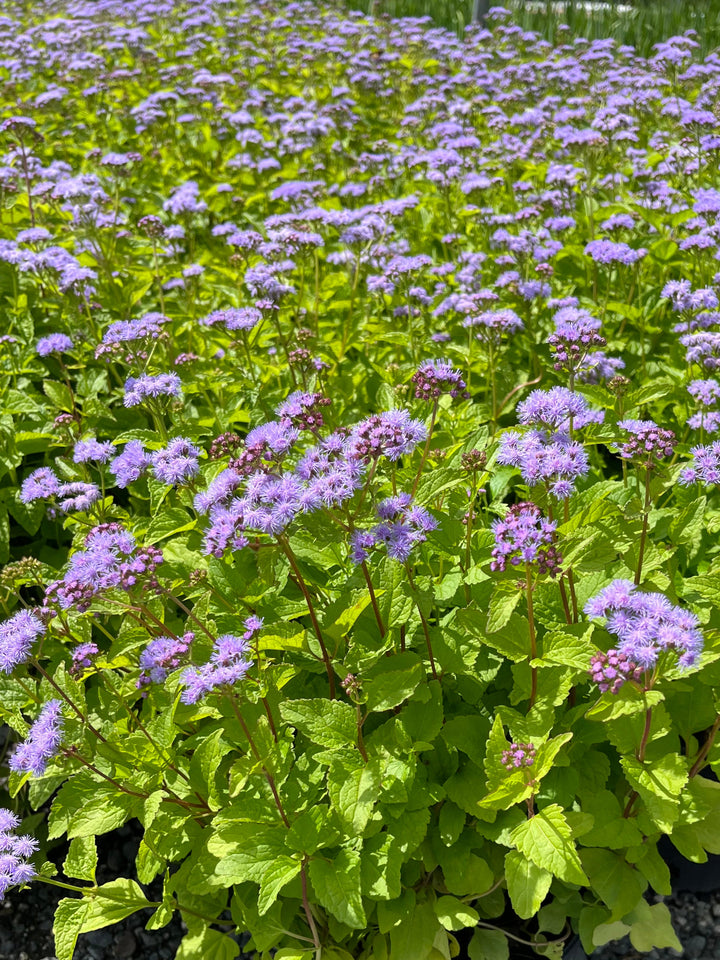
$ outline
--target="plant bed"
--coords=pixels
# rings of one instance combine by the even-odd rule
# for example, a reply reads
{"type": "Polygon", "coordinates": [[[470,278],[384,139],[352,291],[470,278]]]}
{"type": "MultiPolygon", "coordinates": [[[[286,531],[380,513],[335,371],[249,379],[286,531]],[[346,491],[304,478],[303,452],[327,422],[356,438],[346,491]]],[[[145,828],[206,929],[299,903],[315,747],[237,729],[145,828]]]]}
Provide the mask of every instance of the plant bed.
{"type": "MultiPolygon", "coordinates": [[[[555,960],[627,937],[639,953],[681,948],[669,907],[674,881],[660,846],[666,839],[695,862],[720,849],[720,747],[720,494],[720,193],[717,189],[720,69],[689,36],[671,38],[646,59],[610,43],[543,39],[523,31],[501,10],[462,39],[421,22],[365,18],[332,3],[226,0],[9,3],[0,22],[0,704],[6,731],[7,796],[0,807],[0,899],[26,896],[26,884],[57,890],[54,935],[57,960],[98,945],[124,952],[181,937],[176,960],[370,960],[524,960],[529,952],[555,960]],[[110,837],[139,824],[135,847],[115,860],[110,837]]],[[[715,947],[709,930],[685,949],[715,947]]]]}

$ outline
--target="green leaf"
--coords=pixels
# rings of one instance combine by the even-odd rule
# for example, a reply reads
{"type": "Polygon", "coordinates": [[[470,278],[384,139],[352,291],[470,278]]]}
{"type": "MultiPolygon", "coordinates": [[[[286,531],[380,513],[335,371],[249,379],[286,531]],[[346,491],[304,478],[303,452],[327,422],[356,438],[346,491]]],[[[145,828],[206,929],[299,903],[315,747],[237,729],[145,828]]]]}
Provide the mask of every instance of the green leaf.
{"type": "Polygon", "coordinates": [[[706,497],[702,496],[683,507],[670,524],[670,536],[673,543],[679,544],[699,546],[703,529],[704,514],[707,502],[706,497]]]}
{"type": "Polygon", "coordinates": [[[125,878],[121,878],[99,886],[96,893],[86,895],[89,908],[83,919],[80,931],[82,933],[93,931],[119,922],[139,910],[153,906],[145,897],[142,890],[135,881],[125,878]]]}
{"type": "Polygon", "coordinates": [[[509,960],[509,943],[507,938],[501,930],[494,930],[478,929],[474,933],[468,948],[468,960],[509,960]]]}
{"type": "Polygon", "coordinates": [[[217,960],[233,960],[240,954],[240,946],[228,936],[204,925],[201,929],[189,931],[183,939],[175,956],[175,960],[217,960]]]}
{"type": "Polygon", "coordinates": [[[647,886],[647,882],[640,872],[627,863],[625,857],[608,850],[596,849],[587,849],[582,851],[582,862],[592,888],[611,910],[611,921],[620,920],[637,906],[647,886]]]}
{"type": "Polygon", "coordinates": [[[53,839],[66,833],[68,838],[85,837],[107,833],[122,825],[131,817],[133,809],[137,802],[134,798],[120,791],[111,784],[93,779],[81,772],[63,785],[54,799],[48,821],[48,838],[53,839]]]}
{"type": "Polygon", "coordinates": [[[504,581],[499,581],[496,585],[491,596],[487,621],[487,631],[492,634],[497,632],[507,625],[517,605],[524,595],[522,591],[517,588],[514,582],[504,581]]]}
{"type": "Polygon", "coordinates": [[[193,786],[202,796],[206,796],[211,804],[219,802],[220,790],[217,777],[222,759],[233,747],[222,738],[223,729],[217,729],[197,745],[193,751],[189,769],[190,780],[193,786]]]}
{"type": "Polygon", "coordinates": [[[338,920],[354,929],[363,929],[367,923],[362,903],[360,857],[358,851],[342,848],[334,859],[315,859],[310,862],[309,869],[310,878],[319,902],[338,920]]]}
{"type": "Polygon", "coordinates": [[[285,841],[285,828],[279,823],[232,822],[218,827],[207,843],[208,853],[220,859],[215,872],[228,885],[248,881],[261,882],[267,868],[286,852],[285,841]]]}
{"type": "Polygon", "coordinates": [[[681,953],[683,948],[673,928],[671,916],[668,907],[663,903],[658,903],[651,906],[643,900],[626,920],[632,923],[629,933],[630,940],[634,948],[642,952],[647,952],[654,948],[669,948],[681,953]]]}
{"type": "Polygon", "coordinates": [[[646,764],[632,757],[621,757],[621,763],[628,781],[639,794],[653,822],[662,832],[670,833],[679,815],[680,796],[688,778],[687,763],[680,755],[669,753],[646,764]]]}
{"type": "Polygon", "coordinates": [[[432,902],[417,903],[412,912],[404,917],[403,921],[393,928],[390,933],[391,941],[390,957],[394,960],[431,960],[436,935],[443,929],[436,917],[432,902]]]}
{"type": "Polygon", "coordinates": [[[280,705],[280,712],[284,720],[293,726],[315,743],[326,748],[345,747],[355,743],[357,733],[356,724],[356,711],[352,705],[334,700],[318,699],[294,700],[280,705]]]}
{"type": "Polygon", "coordinates": [[[370,817],[374,805],[378,799],[380,783],[380,771],[378,761],[374,760],[367,765],[357,766],[350,761],[339,758],[332,763],[328,776],[328,791],[333,807],[337,812],[345,830],[355,837],[361,835],[370,817]]]}
{"type": "Polygon", "coordinates": [[[441,840],[447,846],[453,846],[459,838],[464,828],[466,817],[466,813],[450,801],[446,799],[441,808],[438,820],[438,824],[441,840]]]}
{"type": "Polygon", "coordinates": [[[267,868],[261,880],[258,901],[258,911],[260,915],[264,915],[276,900],[282,888],[299,874],[301,869],[301,864],[298,860],[294,860],[287,856],[280,856],[267,868]]]}
{"type": "Polygon", "coordinates": [[[578,671],[585,672],[589,670],[590,661],[596,650],[595,646],[589,640],[561,631],[553,631],[544,637],[542,644],[542,656],[531,664],[535,666],[556,665],[569,667],[578,671]]]}
{"type": "Polygon", "coordinates": [[[149,525],[143,539],[146,545],[155,544],[172,535],[195,527],[197,522],[195,518],[190,516],[185,509],[178,508],[168,508],[155,515],[149,525]]]}
{"type": "Polygon", "coordinates": [[[516,850],[509,850],[505,857],[505,874],[508,891],[514,911],[521,918],[528,919],[536,915],[550,888],[552,880],[552,873],[534,863],[516,850]]]}
{"type": "Polygon", "coordinates": [[[361,861],[362,889],[363,895],[375,900],[393,900],[401,895],[401,869],[403,861],[403,850],[397,839],[391,834],[382,832],[367,840],[363,847],[361,861]]]}
{"type": "Polygon", "coordinates": [[[68,898],[60,900],[56,909],[53,927],[55,950],[57,960],[72,960],[77,940],[82,928],[83,922],[90,907],[89,902],[83,898],[73,899],[68,898]]]}
{"type": "Polygon", "coordinates": [[[97,863],[97,850],[94,836],[88,837],[77,837],[71,840],[66,858],[63,867],[63,872],[67,877],[84,880],[94,883],[97,863]]]}
{"type": "Polygon", "coordinates": [[[389,710],[399,705],[411,696],[425,676],[425,671],[420,657],[411,650],[388,658],[383,658],[376,675],[363,680],[363,689],[367,698],[367,708],[370,712],[389,710]]]}
{"type": "Polygon", "coordinates": [[[587,885],[587,878],[584,873],[573,842],[570,828],[559,805],[553,804],[536,813],[533,817],[517,826],[511,833],[511,841],[516,848],[538,866],[542,867],[561,879],[579,885],[587,885]]]}
{"type": "Polygon", "coordinates": [[[458,930],[476,925],[479,920],[479,915],[476,910],[454,897],[448,896],[442,896],[434,903],[435,913],[443,927],[448,931],[458,930]]]}

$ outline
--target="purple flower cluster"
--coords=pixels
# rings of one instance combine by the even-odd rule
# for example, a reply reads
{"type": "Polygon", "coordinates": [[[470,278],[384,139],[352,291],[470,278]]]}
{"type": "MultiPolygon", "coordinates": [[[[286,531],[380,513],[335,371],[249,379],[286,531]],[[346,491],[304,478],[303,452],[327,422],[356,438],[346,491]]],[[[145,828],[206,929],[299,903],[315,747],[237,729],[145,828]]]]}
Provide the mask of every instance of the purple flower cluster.
{"type": "Polygon", "coordinates": [[[322,408],[331,405],[331,400],[320,393],[310,393],[302,391],[296,391],[291,394],[277,407],[275,412],[280,418],[281,423],[287,420],[295,429],[316,432],[323,427],[324,423],[322,408]]]}
{"type": "Polygon", "coordinates": [[[624,242],[617,242],[606,239],[597,239],[587,244],[584,252],[597,263],[605,265],[616,263],[624,265],[632,265],[646,256],[648,251],[644,248],[634,249],[624,242]]]}
{"type": "Polygon", "coordinates": [[[10,769],[16,772],[29,772],[36,776],[40,776],[44,773],[49,762],[57,753],[62,741],[63,732],[62,701],[54,698],[44,705],[37,719],[31,728],[25,741],[17,746],[9,759],[10,769]]]}
{"type": "Polygon", "coordinates": [[[687,425],[692,429],[700,429],[712,434],[720,430],[720,410],[715,409],[720,401],[720,383],[714,380],[705,380],[700,379],[691,381],[688,387],[688,392],[700,407],[699,411],[688,418],[687,425]]]}
{"type": "Polygon", "coordinates": [[[589,312],[572,305],[567,305],[558,310],[554,315],[555,331],[548,339],[556,371],[565,370],[574,379],[588,383],[595,383],[612,376],[626,365],[620,358],[610,358],[601,350],[595,348],[606,345],[606,340],[599,332],[601,325],[599,321],[591,316],[589,312]]]}
{"type": "Polygon", "coordinates": [[[610,692],[615,695],[627,681],[640,682],[644,671],[624,653],[612,648],[608,653],[598,652],[592,658],[589,672],[592,679],[598,686],[601,692],[610,692]]]}
{"type": "Polygon", "coordinates": [[[137,682],[138,688],[154,683],[162,683],[170,672],[180,666],[192,643],[195,638],[195,632],[186,632],[182,637],[172,636],[163,636],[157,637],[150,642],[141,653],[139,663],[141,671],[137,682]]]}
{"type": "Polygon", "coordinates": [[[208,662],[199,667],[188,667],[181,676],[181,682],[185,688],[181,696],[182,703],[194,704],[211,692],[221,687],[231,687],[243,678],[253,664],[252,660],[247,657],[251,649],[251,642],[262,627],[264,621],[254,615],[244,620],[245,631],[241,637],[229,634],[218,637],[208,662]]]}
{"type": "Polygon", "coordinates": [[[62,609],[74,608],[81,612],[88,609],[94,597],[114,588],[128,591],[141,581],[148,589],[158,586],[153,574],[162,561],[162,552],[154,547],[138,548],[134,536],[117,523],[99,525],[92,529],[85,539],[85,549],[74,553],[63,578],[51,584],[46,593],[46,603],[57,602],[62,609]]]}
{"type": "Polygon", "coordinates": [[[55,353],[65,353],[73,348],[73,342],[69,336],[61,333],[54,333],[41,338],[36,342],[36,351],[39,357],[45,357],[55,353]]]}
{"type": "Polygon", "coordinates": [[[660,460],[672,455],[676,441],[675,435],[672,431],[661,428],[653,421],[647,420],[626,419],[618,422],[619,427],[630,434],[630,439],[622,445],[619,452],[624,459],[644,461],[649,465],[653,459],[660,460]]]}
{"type": "Polygon", "coordinates": [[[247,331],[254,328],[262,318],[262,312],[254,307],[244,308],[227,308],[213,311],[198,322],[206,326],[223,325],[229,331],[247,331]]]}
{"type": "Polygon", "coordinates": [[[76,675],[91,667],[93,662],[99,651],[98,645],[91,641],[78,644],[72,651],[72,661],[70,669],[70,673],[76,675]]]}
{"type": "Polygon", "coordinates": [[[86,463],[90,462],[99,463],[105,463],[113,456],[115,449],[112,442],[101,442],[94,438],[83,441],[78,441],[75,446],[73,453],[73,461],[76,463],[86,463]]]}
{"type": "Polygon", "coordinates": [[[606,629],[620,640],[616,650],[645,671],[654,668],[661,653],[671,651],[677,652],[679,667],[690,668],[697,660],[703,648],[703,638],[697,617],[689,611],[674,605],[662,593],[638,591],[634,584],[626,580],[615,580],[587,603],[585,607],[585,614],[592,619],[606,618],[606,629]]]}
{"type": "Polygon", "coordinates": [[[513,335],[524,329],[523,322],[516,312],[508,308],[499,309],[468,314],[463,322],[463,327],[470,328],[479,328],[476,334],[477,340],[486,341],[497,346],[501,342],[504,335],[513,335]]]}
{"type": "MultiPolygon", "coordinates": [[[[198,474],[201,450],[185,438],[179,437],[170,440],[166,447],[152,454],[151,461],[155,477],[162,482],[172,486],[176,486],[189,480],[198,474]]],[[[135,463],[137,463],[137,457],[134,453],[135,463]]]]}
{"type": "Polygon", "coordinates": [[[720,369],[720,333],[703,331],[685,334],[679,338],[682,346],[686,347],[686,360],[688,364],[697,364],[710,372],[720,369]]]}
{"type": "Polygon", "coordinates": [[[533,502],[521,502],[510,507],[505,517],[494,521],[492,527],[495,540],[490,567],[494,571],[505,571],[508,562],[513,566],[536,564],[541,573],[549,573],[551,577],[556,577],[563,559],[554,544],[556,524],[543,516],[539,508],[533,502]]]}
{"type": "Polygon", "coordinates": [[[693,459],[690,466],[682,471],[679,480],[680,485],[687,486],[695,482],[714,485],[720,483],[720,441],[714,441],[708,445],[691,448],[693,459]]]}
{"type": "Polygon", "coordinates": [[[517,743],[513,742],[507,750],[503,751],[501,757],[501,761],[507,770],[512,771],[520,768],[532,766],[535,760],[536,754],[536,750],[533,744],[529,743],[517,743]]]}
{"type": "Polygon", "coordinates": [[[373,549],[382,545],[386,548],[388,556],[401,562],[408,560],[413,548],[418,544],[426,541],[428,533],[437,528],[437,521],[423,508],[412,504],[411,494],[401,493],[386,499],[379,503],[376,511],[380,522],[368,531],[355,531],[351,536],[351,556],[354,562],[359,564],[365,561],[373,549]]]}
{"type": "Polygon", "coordinates": [[[421,365],[413,375],[411,381],[415,386],[415,398],[425,400],[436,400],[442,395],[447,393],[453,398],[467,398],[469,395],[466,389],[466,384],[459,372],[454,370],[450,363],[439,361],[427,361],[421,365]]]}
{"type": "Polygon", "coordinates": [[[136,440],[131,440],[126,445],[122,452],[111,461],[110,470],[114,476],[118,487],[125,488],[131,483],[139,479],[152,462],[152,456],[144,450],[142,443],[136,440]]]}
{"type": "Polygon", "coordinates": [[[39,846],[35,839],[26,835],[16,836],[14,832],[20,824],[19,818],[11,811],[5,808],[0,808],[0,901],[4,900],[5,895],[10,887],[24,884],[30,882],[37,874],[33,865],[29,862],[29,858],[38,850],[39,846]]]}
{"type": "Polygon", "coordinates": [[[535,426],[564,434],[571,429],[581,429],[591,423],[603,423],[604,411],[591,409],[583,396],[559,385],[548,390],[534,390],[517,407],[518,418],[521,424],[535,426]]]}
{"type": "Polygon", "coordinates": [[[179,376],[173,373],[164,373],[155,375],[143,375],[137,378],[132,377],[128,378],[125,384],[125,394],[123,402],[126,407],[131,407],[141,404],[147,400],[165,396],[178,398],[182,396],[181,382],[179,376]]]}
{"type": "Polygon", "coordinates": [[[48,467],[43,467],[34,471],[24,480],[21,488],[20,497],[21,502],[27,504],[39,499],[48,499],[56,495],[60,490],[61,482],[53,470],[48,467]]]}
{"type": "Polygon", "coordinates": [[[497,456],[497,463],[519,467],[524,481],[531,487],[545,482],[550,493],[558,499],[565,499],[572,494],[576,480],[589,472],[589,461],[583,445],[561,433],[549,435],[547,431],[531,430],[524,433],[506,431],[500,439],[500,446],[497,456]]]}
{"type": "Polygon", "coordinates": [[[27,660],[35,640],[39,637],[44,636],[46,629],[42,621],[30,610],[21,610],[8,619],[0,623],[0,671],[9,675],[15,667],[27,660]]]}

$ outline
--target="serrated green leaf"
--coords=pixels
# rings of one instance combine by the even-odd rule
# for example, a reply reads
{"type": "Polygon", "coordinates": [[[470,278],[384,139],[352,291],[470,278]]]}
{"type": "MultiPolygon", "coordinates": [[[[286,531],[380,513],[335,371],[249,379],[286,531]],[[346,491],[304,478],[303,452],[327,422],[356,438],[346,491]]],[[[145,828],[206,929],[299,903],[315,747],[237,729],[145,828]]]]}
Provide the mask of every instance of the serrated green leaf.
{"type": "Polygon", "coordinates": [[[346,747],[350,744],[354,744],[357,736],[355,708],[349,704],[333,700],[317,698],[313,699],[289,701],[280,705],[280,711],[282,718],[318,745],[329,748],[346,747]]]}
{"type": "Polygon", "coordinates": [[[76,943],[90,906],[89,902],[83,898],[73,899],[68,898],[60,900],[56,909],[53,926],[53,933],[57,960],[73,960],[76,943]]]}
{"type": "Polygon", "coordinates": [[[479,920],[478,912],[457,898],[449,896],[441,896],[434,905],[436,915],[444,929],[452,931],[476,925],[479,920]]]}
{"type": "Polygon", "coordinates": [[[217,960],[234,960],[240,953],[240,945],[228,936],[207,926],[189,931],[183,939],[175,956],[175,960],[217,960]]]}
{"type": "Polygon", "coordinates": [[[669,753],[648,763],[644,763],[633,757],[621,757],[621,764],[628,781],[640,796],[654,824],[663,832],[670,833],[679,815],[680,795],[688,779],[687,762],[677,754],[669,753]]]}
{"type": "Polygon", "coordinates": [[[344,828],[353,836],[361,836],[379,796],[380,778],[379,761],[373,760],[367,764],[359,766],[352,763],[352,759],[348,760],[338,758],[331,765],[328,775],[328,791],[332,805],[339,817],[344,828]]]}
{"type": "Polygon", "coordinates": [[[309,873],[311,881],[319,902],[338,920],[354,929],[362,929],[367,923],[362,903],[361,886],[360,856],[358,852],[347,848],[342,848],[334,859],[315,859],[310,862],[309,873]]]}
{"type": "Polygon", "coordinates": [[[97,863],[97,850],[94,836],[87,837],[77,837],[71,840],[66,858],[63,865],[63,872],[67,877],[84,880],[94,883],[97,863]]]}
{"type": "Polygon", "coordinates": [[[468,948],[468,960],[509,960],[509,940],[501,930],[493,930],[479,929],[474,932],[468,948]]]}
{"type": "Polygon", "coordinates": [[[636,950],[647,952],[654,948],[669,948],[681,953],[683,948],[673,928],[670,912],[666,904],[662,903],[650,905],[643,900],[626,920],[631,923],[629,934],[631,943],[636,950]]]}
{"type": "Polygon", "coordinates": [[[508,891],[514,911],[523,919],[528,919],[536,915],[550,888],[552,880],[552,873],[539,866],[520,853],[516,850],[509,850],[505,857],[505,874],[508,891]]]}
{"type": "Polygon", "coordinates": [[[232,822],[218,827],[207,842],[208,853],[220,859],[215,871],[228,885],[248,881],[261,882],[267,868],[286,852],[285,839],[285,829],[281,823],[232,822]]]}
{"type": "Polygon", "coordinates": [[[382,660],[379,672],[363,681],[363,690],[366,696],[367,709],[372,712],[388,710],[400,705],[411,696],[426,675],[421,659],[416,653],[408,651],[382,660]]]}
{"type": "Polygon", "coordinates": [[[620,920],[637,906],[647,886],[647,882],[643,876],[626,861],[625,857],[608,850],[596,849],[588,849],[582,851],[582,863],[593,890],[611,910],[611,921],[620,920]]]}
{"type": "Polygon", "coordinates": [[[271,864],[267,868],[261,880],[258,901],[258,911],[260,915],[264,915],[276,900],[283,887],[298,875],[301,869],[301,862],[286,856],[280,856],[271,864]]]}
{"type": "Polygon", "coordinates": [[[584,885],[588,882],[582,867],[572,839],[572,833],[559,805],[551,804],[514,829],[511,835],[511,840],[514,846],[534,863],[569,883],[584,885]]]}
{"type": "Polygon", "coordinates": [[[517,605],[524,595],[522,591],[517,588],[514,582],[500,581],[496,585],[491,596],[487,622],[487,631],[491,634],[496,633],[504,628],[508,623],[517,605]]]}

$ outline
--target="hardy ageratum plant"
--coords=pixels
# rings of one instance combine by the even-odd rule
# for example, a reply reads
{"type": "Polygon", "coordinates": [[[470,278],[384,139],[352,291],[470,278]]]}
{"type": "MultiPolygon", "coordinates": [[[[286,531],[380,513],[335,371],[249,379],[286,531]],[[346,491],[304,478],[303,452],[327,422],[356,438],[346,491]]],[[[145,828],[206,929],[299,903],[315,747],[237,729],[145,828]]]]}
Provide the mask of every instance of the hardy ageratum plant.
{"type": "Polygon", "coordinates": [[[657,844],[664,836],[694,862],[720,850],[719,763],[720,591],[717,411],[720,341],[716,101],[717,71],[686,36],[668,39],[647,59],[601,41],[554,46],[516,27],[502,10],[462,39],[416,22],[378,21],[325,4],[197,0],[153,6],[139,0],[5,2],[0,82],[13,92],[0,123],[0,715],[7,723],[5,812],[0,811],[0,897],[31,881],[59,885],[55,955],[71,960],[78,937],[134,914],[153,932],[179,914],[186,928],[177,960],[231,960],[242,951],[258,960],[507,960],[516,943],[557,960],[573,935],[587,950],[628,933],[636,950],[680,946],[661,898],[672,891],[657,844]],[[129,874],[98,884],[96,837],[132,821],[141,839],[129,874]]]}

